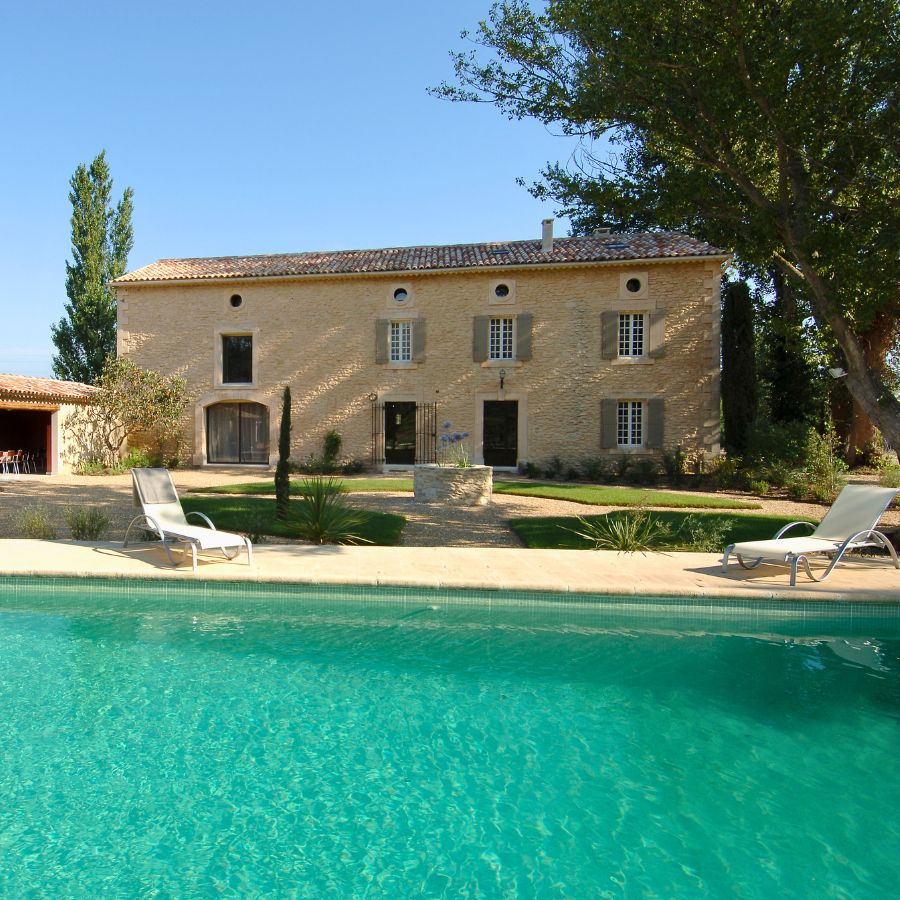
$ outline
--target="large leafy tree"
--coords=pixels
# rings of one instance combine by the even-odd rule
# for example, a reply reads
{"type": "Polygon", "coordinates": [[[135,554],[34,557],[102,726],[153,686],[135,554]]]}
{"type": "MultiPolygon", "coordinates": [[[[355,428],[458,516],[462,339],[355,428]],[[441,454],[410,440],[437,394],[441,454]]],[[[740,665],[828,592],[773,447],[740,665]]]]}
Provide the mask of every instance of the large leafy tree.
{"type": "Polygon", "coordinates": [[[79,165],[71,179],[69,199],[72,205],[72,263],[66,262],[66,293],[65,316],[51,328],[53,341],[58,351],[53,360],[53,370],[58,377],[93,384],[98,380],[108,357],[116,353],[116,304],[109,283],[126,271],[128,254],[133,246],[132,215],[132,188],[126,188],[118,204],[112,206],[112,180],[103,150],[89,166],[79,165]]]}
{"type": "Polygon", "coordinates": [[[900,181],[897,153],[898,9],[895,0],[556,0],[541,14],[521,0],[496,3],[471,38],[476,48],[455,56],[457,84],[444,84],[435,92],[449,99],[491,101],[511,117],[531,117],[583,138],[583,152],[572,166],[549,165],[535,191],[558,200],[581,232],[601,223],[626,228],[682,228],[738,252],[742,259],[765,270],[773,261],[807,298],[818,329],[835,341],[853,398],[896,448],[900,448],[900,411],[895,376],[886,362],[898,340],[900,305],[897,295],[900,181]]]}

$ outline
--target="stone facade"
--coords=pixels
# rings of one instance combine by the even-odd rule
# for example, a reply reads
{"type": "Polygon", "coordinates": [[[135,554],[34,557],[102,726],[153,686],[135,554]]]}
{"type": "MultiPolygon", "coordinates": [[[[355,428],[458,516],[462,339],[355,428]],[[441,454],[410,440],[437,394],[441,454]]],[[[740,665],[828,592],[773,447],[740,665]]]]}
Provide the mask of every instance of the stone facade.
{"type": "Polygon", "coordinates": [[[141,366],[186,377],[193,403],[183,425],[191,461],[198,466],[209,463],[208,407],[224,403],[261,403],[268,418],[269,439],[263,462],[277,460],[277,434],[284,385],[292,389],[292,458],[300,461],[321,452],[324,434],[333,429],[342,435],[344,456],[381,461],[390,456],[385,417],[405,408],[418,410],[415,461],[432,461],[423,443],[433,442],[443,420],[470,433],[471,462],[499,465],[486,451],[485,416],[499,408],[493,401],[508,401],[506,461],[542,463],[556,456],[567,464],[630,453],[655,453],[677,446],[717,454],[719,446],[719,284],[724,254],[709,247],[706,252],[673,257],[469,266],[428,270],[273,275],[203,274],[202,260],[162,261],[145,280],[140,270],[118,281],[118,351],[141,366]],[[248,384],[223,383],[223,335],[248,335],[252,340],[252,374],[248,384]],[[513,320],[514,359],[484,359],[479,347],[491,318],[513,320]],[[637,446],[619,447],[612,417],[621,401],[636,401],[644,411],[642,438],[637,446]],[[620,313],[644,313],[644,354],[621,358],[616,351],[620,313]],[[390,322],[412,322],[410,362],[389,362],[390,322]],[[188,275],[166,276],[165,263],[197,263],[188,275]],[[423,430],[421,410],[432,408],[437,426],[423,430]]]}

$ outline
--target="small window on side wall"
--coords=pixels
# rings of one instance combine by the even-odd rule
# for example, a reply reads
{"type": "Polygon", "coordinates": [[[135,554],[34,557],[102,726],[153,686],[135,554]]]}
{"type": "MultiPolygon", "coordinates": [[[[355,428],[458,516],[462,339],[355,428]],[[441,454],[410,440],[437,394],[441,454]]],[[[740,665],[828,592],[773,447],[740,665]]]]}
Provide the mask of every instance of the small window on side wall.
{"type": "Polygon", "coordinates": [[[251,335],[222,335],[222,380],[224,384],[248,384],[253,382],[252,359],[252,343],[253,339],[251,335]]]}

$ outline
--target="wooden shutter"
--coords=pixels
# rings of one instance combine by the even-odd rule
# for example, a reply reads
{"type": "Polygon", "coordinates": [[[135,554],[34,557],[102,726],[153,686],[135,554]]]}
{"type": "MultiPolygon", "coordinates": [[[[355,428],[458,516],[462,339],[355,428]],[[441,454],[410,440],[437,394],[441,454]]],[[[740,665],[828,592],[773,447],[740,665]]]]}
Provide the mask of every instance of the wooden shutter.
{"type": "Polygon", "coordinates": [[[375,325],[375,363],[388,363],[388,336],[389,320],[383,319],[377,319],[375,325]]]}
{"type": "Polygon", "coordinates": [[[645,446],[649,449],[659,449],[663,447],[664,435],[664,405],[665,401],[662,399],[650,399],[647,404],[647,430],[645,442],[645,446]]]}
{"type": "Polygon", "coordinates": [[[424,362],[425,358],[426,336],[426,322],[424,318],[417,318],[412,321],[412,359],[416,362],[424,362]]]}
{"type": "Polygon", "coordinates": [[[533,315],[529,313],[523,313],[516,316],[516,341],[515,358],[518,360],[530,360],[532,357],[532,331],[533,315]]]}
{"type": "Polygon", "coordinates": [[[615,449],[618,445],[617,426],[618,404],[617,399],[601,399],[601,447],[604,449],[615,449]]]}
{"type": "Polygon", "coordinates": [[[602,330],[601,335],[601,358],[605,360],[617,359],[618,355],[619,312],[615,311],[603,311],[601,319],[602,330]]]}
{"type": "Polygon", "coordinates": [[[473,361],[478,362],[482,362],[488,360],[488,338],[490,317],[486,316],[475,316],[473,328],[473,361]]]}
{"type": "Polygon", "coordinates": [[[666,309],[659,309],[649,314],[649,349],[648,356],[651,358],[661,358],[665,356],[665,331],[666,309]]]}

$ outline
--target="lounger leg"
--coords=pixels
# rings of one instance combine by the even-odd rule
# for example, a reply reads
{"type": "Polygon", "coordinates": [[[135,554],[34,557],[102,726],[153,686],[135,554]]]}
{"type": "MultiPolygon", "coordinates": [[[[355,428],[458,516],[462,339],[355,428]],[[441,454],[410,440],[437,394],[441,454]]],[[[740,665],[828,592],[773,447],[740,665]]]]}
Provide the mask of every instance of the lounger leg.
{"type": "Polygon", "coordinates": [[[246,547],[247,551],[248,562],[248,566],[252,566],[253,562],[252,548],[252,544],[249,538],[245,538],[246,547]]]}
{"type": "Polygon", "coordinates": [[[192,559],[192,571],[195,575],[198,571],[197,554],[197,548],[195,543],[191,542],[190,544],[192,559]]]}
{"type": "Polygon", "coordinates": [[[732,552],[735,545],[733,544],[726,547],[724,551],[721,573],[727,573],[727,567],[729,562],[729,558],[732,552]]]}

